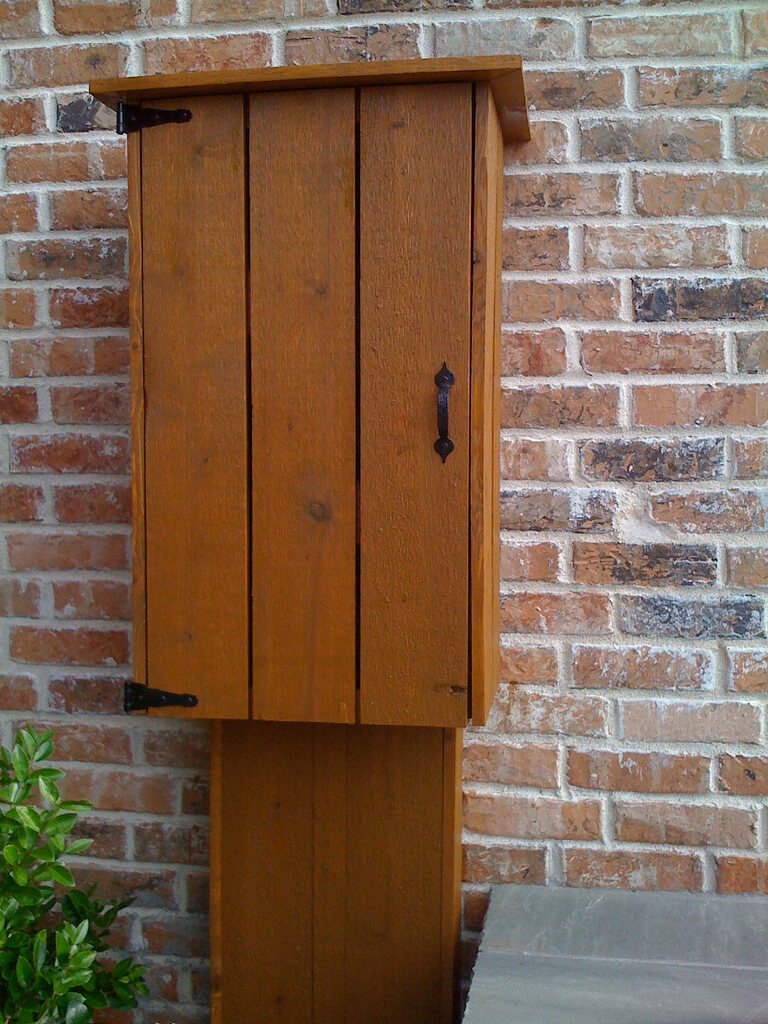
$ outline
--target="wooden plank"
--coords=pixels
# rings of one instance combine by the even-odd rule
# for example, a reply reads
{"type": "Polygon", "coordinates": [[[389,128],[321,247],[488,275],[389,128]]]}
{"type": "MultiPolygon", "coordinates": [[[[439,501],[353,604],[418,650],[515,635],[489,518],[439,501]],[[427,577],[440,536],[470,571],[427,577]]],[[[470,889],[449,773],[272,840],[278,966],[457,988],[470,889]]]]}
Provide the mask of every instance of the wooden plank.
{"type": "Polygon", "coordinates": [[[253,718],[290,721],[353,722],[355,717],[356,545],[355,110],[354,90],[262,94],[250,99],[250,163],[253,489],[252,508],[253,584],[253,718]]]}
{"type": "Polygon", "coordinates": [[[422,1024],[449,1023],[442,1014],[443,956],[442,944],[443,852],[443,735],[440,729],[358,727],[349,731],[347,818],[347,909],[346,1021],[350,1024],[391,1024],[395,1022],[422,1024]]]}
{"type": "Polygon", "coordinates": [[[441,1024],[453,1024],[460,997],[460,967],[461,901],[462,867],[461,838],[462,828],[462,776],[463,730],[443,729],[443,808],[442,831],[442,955],[441,1024]]]}
{"type": "Polygon", "coordinates": [[[173,714],[204,718],[247,717],[249,676],[248,481],[246,385],[247,364],[244,139],[243,102],[238,98],[217,97],[190,101],[194,119],[187,124],[162,126],[142,133],[146,520],[148,681],[155,687],[197,693],[200,705],[190,712],[172,709],[173,714]]]}
{"type": "Polygon", "coordinates": [[[210,995],[211,1024],[223,1024],[223,966],[222,955],[224,939],[222,912],[222,902],[224,887],[222,860],[225,841],[231,839],[224,831],[223,813],[225,804],[224,776],[223,722],[214,720],[211,727],[210,750],[210,826],[209,881],[210,995]]]}
{"type": "Polygon", "coordinates": [[[468,542],[470,267],[472,166],[472,87],[461,84],[362,89],[360,105],[360,365],[360,559],[360,714],[364,723],[463,726],[467,713],[468,659],[468,542]],[[456,449],[444,464],[432,446],[437,436],[435,375],[445,361],[457,379],[449,394],[449,430],[456,449]]]}
{"type": "Polygon", "coordinates": [[[227,721],[221,725],[223,754],[221,832],[223,837],[221,859],[221,917],[222,1011],[221,1024],[253,1021],[262,1024],[313,1024],[313,886],[314,727],[307,725],[227,721]]]}
{"type": "Polygon", "coordinates": [[[345,63],[341,64],[238,69],[104,79],[92,81],[89,86],[91,93],[112,108],[120,101],[215,94],[400,84],[417,84],[483,81],[489,82],[500,111],[505,141],[527,141],[530,137],[521,57],[492,55],[345,63]]]}
{"type": "Polygon", "coordinates": [[[144,451],[145,431],[143,329],[142,224],[141,132],[128,137],[128,195],[130,368],[131,421],[132,511],[132,609],[133,631],[133,678],[137,683],[147,683],[146,603],[146,564],[144,451]]]}
{"type": "Polygon", "coordinates": [[[499,682],[499,449],[501,221],[502,215],[500,184],[503,180],[503,150],[493,98],[485,84],[476,87],[475,120],[475,159],[472,284],[470,514],[471,606],[471,648],[472,654],[471,715],[474,725],[484,725],[499,682]]]}

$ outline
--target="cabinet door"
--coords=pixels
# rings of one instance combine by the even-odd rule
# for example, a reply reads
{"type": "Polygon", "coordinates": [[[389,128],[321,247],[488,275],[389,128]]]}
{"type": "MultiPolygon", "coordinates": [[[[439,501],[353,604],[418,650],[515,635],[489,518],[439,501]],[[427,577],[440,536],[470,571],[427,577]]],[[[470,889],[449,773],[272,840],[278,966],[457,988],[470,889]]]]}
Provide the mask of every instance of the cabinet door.
{"type": "Polygon", "coordinates": [[[352,88],[257,95],[250,100],[250,154],[253,494],[253,717],[283,721],[345,723],[355,721],[356,617],[356,408],[355,303],[355,96],[352,88]]]}
{"type": "MultiPolygon", "coordinates": [[[[246,269],[246,222],[243,99],[234,96],[184,100],[193,113],[190,123],[153,128],[142,133],[143,367],[144,412],[136,411],[143,424],[144,492],[139,497],[145,543],[146,681],[155,688],[196,693],[200,704],[189,713],[175,708],[169,713],[207,718],[248,717],[249,643],[246,269]]],[[[178,107],[177,100],[152,105],[178,107]]]]}
{"type": "Polygon", "coordinates": [[[363,723],[462,726],[466,721],[468,684],[470,306],[472,195],[472,88],[471,84],[369,87],[360,90],[360,701],[363,723]],[[448,432],[455,448],[444,462],[433,446],[438,436],[436,375],[445,364],[455,380],[448,393],[448,432]]]}

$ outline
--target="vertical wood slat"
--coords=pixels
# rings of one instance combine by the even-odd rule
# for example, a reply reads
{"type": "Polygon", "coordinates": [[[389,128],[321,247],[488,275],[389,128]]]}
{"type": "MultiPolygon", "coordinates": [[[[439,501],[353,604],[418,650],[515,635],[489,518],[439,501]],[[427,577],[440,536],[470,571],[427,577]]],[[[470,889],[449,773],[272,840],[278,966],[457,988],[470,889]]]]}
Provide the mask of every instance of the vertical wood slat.
{"type": "MultiPolygon", "coordinates": [[[[191,122],[142,131],[146,542],[146,577],[148,682],[155,687],[196,693],[200,704],[193,711],[171,708],[173,716],[247,718],[249,681],[248,490],[246,374],[247,369],[244,134],[243,101],[237,97],[190,98],[191,122]]],[[[172,100],[158,105],[177,106],[172,100]]]]}
{"type": "Polygon", "coordinates": [[[467,84],[373,87],[360,90],[360,409],[360,704],[363,723],[462,726],[466,721],[468,681],[468,540],[470,271],[472,166],[472,86],[467,84]],[[432,446],[437,436],[435,375],[445,361],[457,379],[449,394],[449,430],[456,447],[444,465],[432,446]]]}
{"type": "Polygon", "coordinates": [[[356,507],[355,204],[355,102],[354,89],[265,94],[250,99],[251,300],[253,431],[253,717],[272,720],[347,722],[355,721],[356,507]]]}
{"type": "Polygon", "coordinates": [[[132,609],[133,631],[133,679],[139,683],[147,684],[145,524],[144,450],[145,434],[143,314],[142,249],[142,221],[141,132],[129,135],[127,143],[128,163],[128,213],[130,298],[129,302],[130,356],[132,521],[132,609]]]}
{"type": "Polygon", "coordinates": [[[474,725],[484,725],[499,682],[499,618],[500,498],[499,491],[500,377],[501,227],[503,207],[503,146],[496,108],[490,89],[484,82],[475,85],[475,145],[472,288],[471,391],[470,563],[471,583],[470,599],[472,664],[471,669],[471,717],[474,725]]]}

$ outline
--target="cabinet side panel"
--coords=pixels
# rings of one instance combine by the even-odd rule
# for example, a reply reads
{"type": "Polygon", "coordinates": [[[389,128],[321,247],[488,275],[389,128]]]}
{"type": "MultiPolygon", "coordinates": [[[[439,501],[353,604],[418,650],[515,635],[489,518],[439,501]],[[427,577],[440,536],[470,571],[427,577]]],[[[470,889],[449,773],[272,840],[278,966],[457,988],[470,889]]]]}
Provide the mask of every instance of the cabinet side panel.
{"type": "Polygon", "coordinates": [[[471,716],[474,725],[484,725],[499,682],[499,541],[500,323],[501,236],[503,164],[503,146],[494,100],[487,85],[479,82],[476,87],[475,122],[475,167],[473,234],[471,393],[470,571],[471,575],[471,716]]]}
{"type": "Polygon", "coordinates": [[[250,99],[251,297],[253,428],[253,717],[262,719],[346,723],[355,720],[356,490],[355,215],[355,104],[354,89],[260,95],[250,99]]]}
{"type": "Polygon", "coordinates": [[[472,87],[468,84],[362,88],[360,106],[360,418],[360,693],[362,722],[376,724],[462,726],[466,720],[468,679],[468,565],[469,373],[472,153],[472,87]],[[433,445],[438,436],[436,375],[445,361],[456,380],[449,392],[449,434],[456,448],[443,464],[433,445]]]}
{"type": "Polygon", "coordinates": [[[141,133],[134,133],[128,136],[128,208],[130,301],[129,305],[130,349],[132,506],[132,567],[133,675],[135,682],[147,683],[146,616],[144,442],[145,416],[144,397],[142,241],[141,156],[141,133]]]}
{"type": "Polygon", "coordinates": [[[200,704],[188,715],[201,718],[248,716],[248,481],[246,379],[247,364],[244,139],[243,101],[237,97],[190,99],[191,122],[149,129],[142,133],[147,627],[148,682],[155,687],[196,693],[200,704]]]}

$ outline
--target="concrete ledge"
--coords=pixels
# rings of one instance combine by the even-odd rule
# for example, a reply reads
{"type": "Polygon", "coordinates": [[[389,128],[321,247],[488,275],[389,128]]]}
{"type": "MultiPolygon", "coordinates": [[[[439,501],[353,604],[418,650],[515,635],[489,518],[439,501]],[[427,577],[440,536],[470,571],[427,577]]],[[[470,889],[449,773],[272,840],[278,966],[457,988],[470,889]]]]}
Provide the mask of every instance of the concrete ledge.
{"type": "Polygon", "coordinates": [[[633,893],[614,891],[500,885],[494,891],[464,1020],[465,1024],[768,1024],[768,897],[727,897],[705,894],[633,893]]]}

